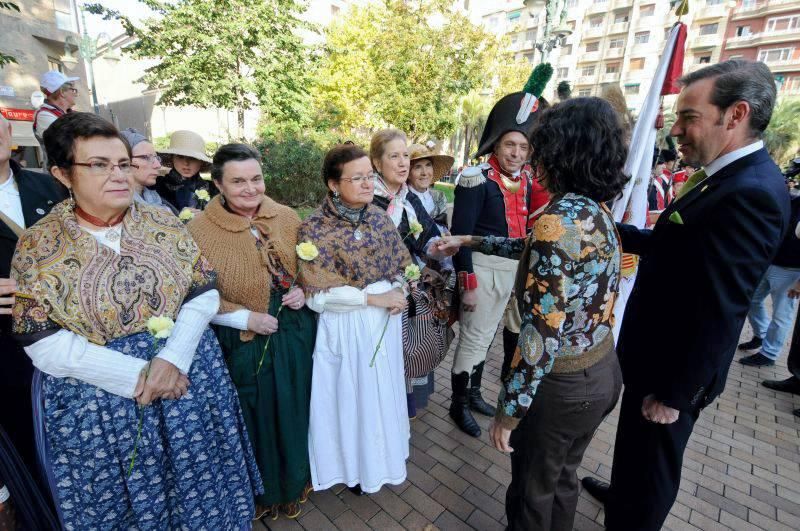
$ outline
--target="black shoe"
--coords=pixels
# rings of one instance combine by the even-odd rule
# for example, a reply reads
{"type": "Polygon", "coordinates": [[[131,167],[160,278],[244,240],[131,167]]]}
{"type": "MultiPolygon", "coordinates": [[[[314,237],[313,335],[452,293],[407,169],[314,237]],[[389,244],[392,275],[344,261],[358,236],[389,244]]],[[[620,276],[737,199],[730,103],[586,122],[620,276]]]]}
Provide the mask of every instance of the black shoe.
{"type": "Polygon", "coordinates": [[[483,398],[481,394],[482,375],[485,363],[484,361],[473,367],[470,377],[469,406],[471,410],[487,416],[495,416],[495,408],[486,402],[483,398]]]}
{"type": "Polygon", "coordinates": [[[756,337],[754,336],[751,340],[744,343],[738,345],[738,349],[743,350],[755,350],[761,348],[763,342],[762,338],[756,337]]]}
{"type": "Polygon", "coordinates": [[[356,484],[356,485],[352,487],[348,487],[348,490],[352,493],[357,496],[365,496],[369,494],[365,492],[361,489],[360,484],[356,484]]]}
{"type": "Polygon", "coordinates": [[[764,367],[773,366],[775,362],[771,359],[765,356],[760,352],[740,359],[739,360],[740,363],[746,366],[755,367],[764,367]]]}
{"type": "Polygon", "coordinates": [[[766,380],[762,382],[762,386],[772,390],[791,393],[800,395],[800,380],[799,380],[793,376],[783,380],[766,380]]]}
{"type": "Polygon", "coordinates": [[[467,387],[469,380],[469,374],[465,372],[457,374],[451,374],[451,381],[453,393],[449,410],[449,415],[460,429],[467,434],[476,438],[481,436],[481,430],[470,411],[467,387]]]}
{"type": "Polygon", "coordinates": [[[496,412],[496,408],[485,401],[482,396],[480,388],[475,387],[471,387],[469,391],[469,409],[483,415],[493,417],[496,412]]]}
{"type": "Polygon", "coordinates": [[[606,504],[609,498],[610,488],[610,484],[592,477],[587,476],[587,477],[582,478],[581,483],[584,489],[594,498],[604,504],[606,504]]]}

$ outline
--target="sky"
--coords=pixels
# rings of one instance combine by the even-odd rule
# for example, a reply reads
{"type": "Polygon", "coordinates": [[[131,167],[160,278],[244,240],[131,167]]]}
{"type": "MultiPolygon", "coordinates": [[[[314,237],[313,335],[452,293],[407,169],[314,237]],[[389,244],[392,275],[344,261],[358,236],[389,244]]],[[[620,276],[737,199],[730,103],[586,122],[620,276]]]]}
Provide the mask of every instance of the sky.
{"type": "MultiPolygon", "coordinates": [[[[148,13],[145,7],[136,0],[89,0],[88,2],[81,0],[76,0],[79,5],[86,3],[98,3],[108,8],[116,10],[136,21],[146,18],[148,13]]],[[[92,15],[87,12],[86,17],[87,32],[91,35],[96,36],[104,32],[113,38],[122,33],[123,29],[120,23],[116,21],[105,21],[99,16],[92,15]]]]}

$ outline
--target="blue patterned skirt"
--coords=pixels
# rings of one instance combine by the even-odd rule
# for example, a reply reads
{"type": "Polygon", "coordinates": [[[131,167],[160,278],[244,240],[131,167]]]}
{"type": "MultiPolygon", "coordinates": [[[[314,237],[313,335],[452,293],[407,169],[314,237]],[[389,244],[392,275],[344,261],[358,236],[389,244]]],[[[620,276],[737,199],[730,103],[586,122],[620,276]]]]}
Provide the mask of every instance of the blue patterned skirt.
{"type": "MultiPolygon", "coordinates": [[[[63,525],[70,530],[114,529],[171,530],[228,530],[249,528],[254,512],[254,495],[262,493],[261,480],[248,439],[235,388],[231,381],[216,338],[208,328],[202,336],[190,370],[190,386],[188,394],[178,400],[158,400],[145,407],[141,438],[132,472],[128,474],[139,422],[139,408],[134,400],[121,397],[72,378],[59,378],[37,372],[34,384],[35,414],[38,428],[37,441],[63,525]]],[[[152,335],[140,333],[108,342],[108,348],[142,359],[150,359],[154,355],[152,335]]]]}

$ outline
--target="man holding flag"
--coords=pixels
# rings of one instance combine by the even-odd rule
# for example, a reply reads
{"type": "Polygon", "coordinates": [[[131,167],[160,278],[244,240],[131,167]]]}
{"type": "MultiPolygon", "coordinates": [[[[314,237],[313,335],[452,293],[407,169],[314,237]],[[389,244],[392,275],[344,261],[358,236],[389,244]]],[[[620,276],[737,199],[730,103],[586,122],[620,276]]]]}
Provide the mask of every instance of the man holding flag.
{"type": "Polygon", "coordinates": [[[742,60],[731,60],[699,70],[680,79],[682,88],[677,105],[677,119],[669,134],[677,138],[685,162],[704,167],[688,180],[677,199],[663,212],[652,231],[619,223],[623,249],[640,257],[639,270],[627,304],[617,346],[625,386],[617,432],[610,486],[591,478],[583,478],[584,488],[606,504],[606,527],[611,530],[659,530],[668,515],[679,488],[683,454],[699,413],[722,392],[755,287],[771,262],[789,225],[789,198],[779,169],[771,160],[760,139],[769,122],[776,99],[775,80],[766,65],[742,60]],[[683,316],[681,328],[664,337],[654,314],[683,316]]]}

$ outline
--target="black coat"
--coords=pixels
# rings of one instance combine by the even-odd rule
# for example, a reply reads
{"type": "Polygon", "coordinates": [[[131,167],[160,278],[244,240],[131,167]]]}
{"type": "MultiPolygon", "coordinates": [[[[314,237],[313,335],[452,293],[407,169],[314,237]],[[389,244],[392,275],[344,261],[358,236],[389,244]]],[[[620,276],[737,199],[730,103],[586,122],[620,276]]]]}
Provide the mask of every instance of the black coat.
{"type": "MultiPolygon", "coordinates": [[[[0,350],[2,357],[0,364],[0,405],[0,423],[7,431],[17,449],[28,466],[32,468],[34,453],[30,391],[33,368],[31,361],[10,335],[11,317],[3,314],[0,318],[0,350]]],[[[59,202],[65,198],[65,191],[50,175],[24,170],[12,160],[12,170],[19,190],[25,224],[28,228],[41,219],[59,202]]],[[[8,225],[0,220],[0,278],[8,278],[12,259],[18,238],[8,225]]]]}
{"type": "Polygon", "coordinates": [[[782,175],[765,150],[761,149],[728,165],[665,210],[652,230],[640,230],[628,225],[618,225],[624,250],[641,256],[636,282],[628,301],[618,343],[618,351],[626,390],[654,395],[670,407],[686,411],[707,405],[722,392],[754,290],[773,259],[789,226],[790,208],[788,192],[782,175]],[[663,334],[664,321],[670,321],[670,333],[663,334]],[[676,222],[676,210],[684,223],[676,222]]]}
{"type": "MultiPolygon", "coordinates": [[[[422,232],[417,239],[409,233],[410,225],[405,210],[402,215],[401,221],[397,229],[405,245],[412,257],[416,256],[423,260],[427,258],[425,248],[432,239],[436,237],[441,237],[441,233],[435,222],[426,211],[420,199],[413,192],[408,192],[406,199],[411,205],[415,212],[418,221],[423,228],[422,232]]],[[[373,198],[373,204],[385,211],[389,208],[389,199],[375,195],[373,198]]]]}

